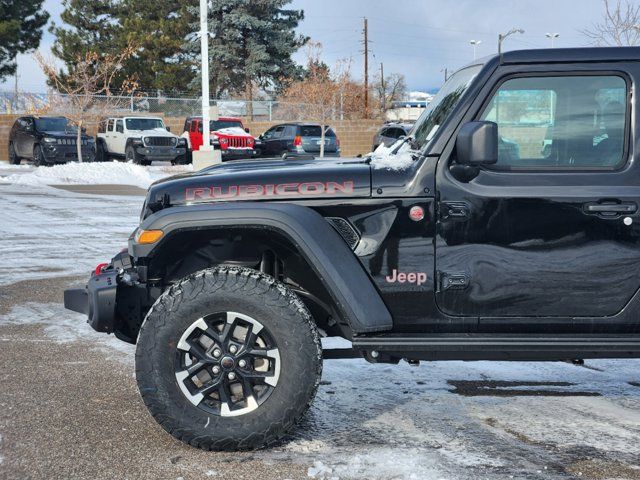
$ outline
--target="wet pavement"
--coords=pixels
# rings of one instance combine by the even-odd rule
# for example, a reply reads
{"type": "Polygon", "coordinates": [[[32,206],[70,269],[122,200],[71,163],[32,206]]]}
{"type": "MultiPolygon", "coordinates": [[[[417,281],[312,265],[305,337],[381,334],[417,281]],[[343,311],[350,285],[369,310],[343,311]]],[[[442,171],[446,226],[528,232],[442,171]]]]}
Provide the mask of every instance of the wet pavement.
{"type": "Polygon", "coordinates": [[[183,444],[164,432],[148,414],[138,394],[133,373],[134,347],[92,331],[81,316],[62,309],[62,290],[68,286],[81,283],[90,267],[117,251],[135,225],[142,201],[141,197],[93,194],[90,187],[82,192],[4,185],[0,192],[4,215],[0,228],[0,420],[0,479],[210,479],[331,479],[505,479],[640,479],[640,360],[596,360],[578,366],[569,363],[497,362],[424,362],[420,367],[371,365],[362,360],[326,360],[323,381],[310,412],[292,435],[274,449],[240,453],[203,452],[183,444]]]}

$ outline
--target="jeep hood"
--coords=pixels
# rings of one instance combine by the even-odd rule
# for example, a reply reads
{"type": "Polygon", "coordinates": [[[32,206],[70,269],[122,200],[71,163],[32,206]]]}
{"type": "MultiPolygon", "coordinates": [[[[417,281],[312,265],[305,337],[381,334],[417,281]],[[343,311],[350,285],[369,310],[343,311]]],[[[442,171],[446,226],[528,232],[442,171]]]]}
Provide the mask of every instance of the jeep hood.
{"type": "Polygon", "coordinates": [[[314,199],[362,198],[371,196],[371,175],[369,166],[364,159],[298,160],[265,160],[252,161],[242,160],[227,162],[196,172],[170,177],[154,183],[149,189],[147,200],[147,206],[154,211],[167,206],[226,201],[289,201],[314,199]]]}

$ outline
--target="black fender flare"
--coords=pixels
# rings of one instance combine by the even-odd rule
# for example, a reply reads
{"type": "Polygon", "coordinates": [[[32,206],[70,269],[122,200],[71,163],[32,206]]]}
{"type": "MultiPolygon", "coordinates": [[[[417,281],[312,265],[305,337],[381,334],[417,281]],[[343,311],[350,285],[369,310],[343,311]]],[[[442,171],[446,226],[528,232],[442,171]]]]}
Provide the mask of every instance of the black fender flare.
{"type": "Polygon", "coordinates": [[[142,146],[143,144],[142,138],[138,137],[130,137],[126,139],[125,144],[125,151],[130,146],[134,147],[138,146],[142,146]]]}
{"type": "MultiPolygon", "coordinates": [[[[171,207],[157,212],[142,221],[140,228],[146,230],[163,230],[163,239],[180,230],[233,227],[258,227],[276,231],[288,238],[314,270],[334,301],[336,309],[356,334],[391,330],[393,326],[392,316],[373,283],[356,256],[336,231],[321,215],[311,208],[289,203],[241,202],[171,207]]],[[[162,240],[156,244],[142,245],[135,243],[135,231],[129,240],[129,254],[136,259],[153,256],[155,251],[161,248],[162,240]]]]}

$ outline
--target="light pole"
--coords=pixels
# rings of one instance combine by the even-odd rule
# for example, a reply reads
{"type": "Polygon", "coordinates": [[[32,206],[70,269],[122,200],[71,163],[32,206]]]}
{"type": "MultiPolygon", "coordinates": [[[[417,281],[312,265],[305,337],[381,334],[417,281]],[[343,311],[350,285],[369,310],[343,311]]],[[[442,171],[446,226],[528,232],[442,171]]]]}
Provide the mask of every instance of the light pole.
{"type": "Polygon", "coordinates": [[[502,53],[502,44],[505,39],[510,36],[516,33],[523,34],[525,33],[523,29],[519,29],[513,28],[504,34],[500,33],[498,37],[498,54],[501,55],[502,53]]]}
{"type": "Polygon", "coordinates": [[[559,37],[561,35],[558,33],[546,33],[546,37],[550,39],[551,43],[551,48],[554,48],[554,43],[555,39],[559,37]]]}
{"type": "Polygon", "coordinates": [[[202,100],[202,116],[203,144],[200,148],[201,151],[211,151],[210,138],[210,130],[209,126],[210,122],[209,84],[209,67],[208,44],[208,0],[200,0],[200,26],[201,48],[202,100]]]}
{"type": "Polygon", "coordinates": [[[473,59],[476,60],[476,51],[477,47],[483,42],[480,40],[470,40],[470,45],[472,45],[473,49],[473,59]]]}

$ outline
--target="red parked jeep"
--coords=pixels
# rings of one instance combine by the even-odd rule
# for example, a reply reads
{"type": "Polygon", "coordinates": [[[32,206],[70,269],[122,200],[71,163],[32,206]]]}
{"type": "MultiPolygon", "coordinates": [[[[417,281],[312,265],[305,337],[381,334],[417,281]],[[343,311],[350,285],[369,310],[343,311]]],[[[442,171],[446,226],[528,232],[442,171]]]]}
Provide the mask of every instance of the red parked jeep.
{"type": "MultiPolygon", "coordinates": [[[[252,158],[255,154],[254,150],[255,140],[244,127],[240,119],[232,117],[219,117],[219,120],[210,120],[211,141],[215,148],[221,150],[223,160],[243,158],[252,158]]],[[[203,142],[203,138],[202,117],[188,117],[185,122],[183,137],[187,138],[190,152],[199,149],[203,142]]]]}

